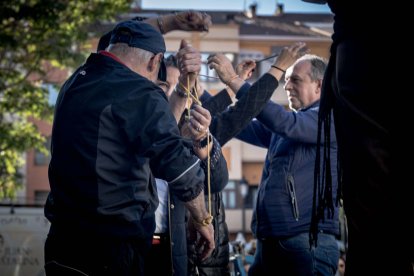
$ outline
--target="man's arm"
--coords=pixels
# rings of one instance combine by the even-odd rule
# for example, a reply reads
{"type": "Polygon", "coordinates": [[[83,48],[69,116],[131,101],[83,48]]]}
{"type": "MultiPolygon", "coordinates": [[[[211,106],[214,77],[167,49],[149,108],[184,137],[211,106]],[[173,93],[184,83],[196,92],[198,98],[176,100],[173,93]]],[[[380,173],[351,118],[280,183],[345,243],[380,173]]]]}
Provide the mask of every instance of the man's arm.
{"type": "Polygon", "coordinates": [[[229,94],[226,88],[220,91],[220,92],[213,96],[209,94],[209,92],[205,90],[200,98],[200,100],[202,103],[204,108],[206,108],[210,113],[213,117],[219,113],[223,111],[230,105],[233,103],[232,99],[229,94]]]}
{"type": "MultiPolygon", "coordinates": [[[[211,116],[215,116],[219,112],[223,111],[229,105],[232,103],[232,99],[227,89],[223,90],[219,93],[213,97],[206,91],[202,87],[199,81],[195,81],[196,95],[193,96],[198,97],[201,102],[206,109],[210,112],[211,116]]],[[[193,71],[196,76],[201,68],[201,56],[198,50],[193,47],[189,44],[186,44],[186,47],[181,47],[176,55],[177,62],[180,66],[179,67],[180,72],[187,71],[186,66],[194,65],[198,64],[198,71],[193,71]]],[[[179,82],[180,82],[179,86],[184,85],[185,87],[186,79],[184,78],[180,78],[179,82]]],[[[179,91],[182,87],[178,87],[179,91]]]]}
{"type": "Polygon", "coordinates": [[[270,131],[262,124],[257,120],[252,120],[239,134],[234,137],[242,141],[256,146],[265,148],[269,148],[272,137],[272,132],[270,131]]]}
{"type": "Polygon", "coordinates": [[[213,119],[210,128],[211,133],[217,138],[221,145],[223,145],[238,134],[243,128],[247,126],[250,122],[260,111],[270,98],[278,85],[278,81],[272,76],[268,74],[265,74],[250,88],[248,93],[243,97],[233,106],[231,106],[225,111],[216,115],[213,119]]]}
{"type": "Polygon", "coordinates": [[[185,11],[174,14],[170,14],[164,15],[158,17],[154,17],[143,20],[150,24],[159,30],[163,34],[176,30],[187,31],[197,31],[201,32],[206,31],[207,33],[212,23],[211,16],[203,12],[193,11],[185,11]]]}
{"type": "MultiPolygon", "coordinates": [[[[288,111],[282,106],[274,102],[270,101],[256,118],[270,130],[275,133],[288,137],[294,140],[306,143],[317,143],[318,123],[319,106],[317,105],[306,110],[297,112],[288,111]]],[[[333,124],[331,124],[331,142],[336,142],[336,136],[334,130],[333,124]]]]}
{"type": "Polygon", "coordinates": [[[193,151],[201,160],[201,166],[204,170],[205,175],[206,175],[204,183],[204,190],[208,192],[208,173],[210,173],[210,192],[213,193],[219,192],[224,188],[228,181],[228,173],[227,164],[222,153],[221,148],[218,142],[208,131],[211,120],[211,117],[208,110],[198,105],[194,105],[190,112],[191,119],[181,125],[181,134],[185,137],[191,138],[193,142],[193,151]],[[210,170],[208,170],[208,163],[210,166],[210,170]],[[208,156],[210,156],[210,160],[208,160],[208,156]]]}
{"type": "MultiPolygon", "coordinates": [[[[185,11],[174,14],[162,15],[158,17],[144,18],[146,19],[138,18],[134,18],[131,20],[141,20],[151,25],[163,34],[176,30],[189,31],[205,31],[207,32],[212,24],[211,18],[208,14],[196,11],[185,11]]],[[[109,46],[112,30],[102,36],[99,41],[97,47],[97,52],[104,50],[109,46]]]]}
{"type": "MultiPolygon", "coordinates": [[[[206,211],[199,211],[205,209],[201,206],[205,206],[205,202],[204,191],[198,197],[191,201],[185,203],[186,208],[190,211],[190,220],[189,235],[196,236],[194,230],[201,235],[199,237],[195,237],[195,239],[198,239],[196,245],[201,251],[199,257],[201,261],[205,259],[210,256],[213,251],[215,247],[214,236],[214,229],[212,223],[212,216],[206,211]]],[[[199,250],[196,251],[199,252],[199,250]]]]}
{"type": "MultiPolygon", "coordinates": [[[[278,85],[278,81],[282,78],[285,69],[291,65],[301,56],[305,53],[304,49],[306,45],[303,43],[296,43],[288,47],[284,48],[276,60],[274,65],[282,70],[271,67],[267,74],[263,76],[250,88],[246,94],[238,100],[236,104],[224,112],[214,117],[210,129],[211,131],[219,141],[222,146],[238,134],[243,128],[247,126],[252,119],[259,114],[262,109],[271,97],[278,85]]],[[[216,70],[222,80],[234,91],[238,91],[248,84],[236,74],[229,60],[223,55],[216,55],[209,58],[209,65],[216,70]]]]}
{"type": "MultiPolygon", "coordinates": [[[[214,137],[210,138],[211,136],[208,131],[211,121],[211,116],[209,111],[203,106],[194,103],[189,111],[183,115],[188,116],[187,121],[181,120],[180,126],[181,134],[192,139],[194,145],[193,150],[198,157],[202,160],[201,164],[206,174],[208,173],[207,166],[207,160],[208,154],[210,155],[211,191],[213,193],[221,191],[227,183],[228,179],[228,175],[227,164],[222,154],[220,145],[214,137]]],[[[179,68],[180,72],[179,85],[185,86],[186,75],[190,74],[194,75],[198,73],[201,67],[201,55],[191,45],[184,43],[177,54],[177,60],[180,65],[179,68]]],[[[182,117],[187,104],[188,96],[185,92],[182,94],[176,90],[171,95],[169,100],[170,106],[177,120],[182,117]]],[[[205,184],[205,191],[207,186],[207,178],[205,184]]],[[[195,82],[195,86],[199,83],[195,82]]]]}
{"type": "MultiPolygon", "coordinates": [[[[244,86],[241,82],[241,87],[235,92],[228,86],[224,89],[223,89],[218,93],[215,96],[211,96],[208,91],[204,90],[199,97],[201,102],[202,102],[204,107],[209,110],[212,116],[214,116],[221,112],[223,112],[227,107],[233,103],[233,98],[238,91],[244,86]]],[[[244,81],[250,78],[254,69],[257,65],[252,61],[246,60],[237,65],[237,69],[236,70],[238,74],[235,78],[239,78],[244,81]]]]}

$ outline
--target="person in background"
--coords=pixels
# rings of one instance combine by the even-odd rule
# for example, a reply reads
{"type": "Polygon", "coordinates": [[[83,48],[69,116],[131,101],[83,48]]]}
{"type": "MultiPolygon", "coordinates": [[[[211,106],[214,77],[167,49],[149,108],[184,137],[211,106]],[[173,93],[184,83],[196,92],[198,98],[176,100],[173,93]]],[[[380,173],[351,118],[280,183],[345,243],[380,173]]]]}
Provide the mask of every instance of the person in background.
{"type": "MultiPolygon", "coordinates": [[[[238,75],[236,75],[229,60],[222,54],[216,54],[209,57],[208,62],[210,66],[216,70],[224,83],[228,86],[232,85],[232,91],[221,91],[215,96],[209,98],[207,90],[200,97],[200,99],[204,98],[203,106],[210,110],[212,117],[212,122],[210,126],[210,131],[222,146],[236,135],[258,114],[268,101],[276,88],[278,84],[277,80],[281,78],[282,74],[279,70],[272,68],[250,88],[248,84],[244,84],[244,79],[248,78],[255,66],[254,62],[248,61],[244,62],[237,67],[245,69],[238,75]],[[234,105],[226,109],[231,102],[230,95],[235,92],[237,96],[243,85],[247,89],[234,105]]],[[[191,246],[189,246],[189,271],[194,275],[228,275],[229,252],[228,239],[228,232],[225,220],[225,212],[224,205],[222,201],[221,194],[217,194],[212,198],[215,217],[213,222],[215,229],[216,248],[208,259],[201,261],[191,256],[195,252],[193,242],[189,239],[191,246]]],[[[298,57],[302,55],[305,44],[301,43],[297,43],[289,47],[284,48],[278,58],[275,62],[274,66],[279,67],[289,67],[298,57]]],[[[200,53],[194,48],[189,46],[180,50],[177,55],[179,64],[196,64],[199,59],[200,53]]],[[[183,88],[184,85],[178,85],[174,94],[182,97],[181,101],[183,109],[189,98],[188,94],[184,93],[183,88]]],[[[174,100],[170,98],[170,102],[179,100],[179,96],[174,100]]]]}
{"type": "MultiPolygon", "coordinates": [[[[162,239],[158,244],[154,244],[149,256],[148,261],[152,264],[147,271],[149,275],[194,275],[187,267],[188,260],[187,255],[187,226],[192,229],[194,226],[191,219],[186,219],[186,209],[183,201],[178,197],[172,193],[170,193],[166,182],[161,179],[156,179],[159,194],[160,204],[156,211],[156,215],[157,227],[154,236],[158,236],[162,239]],[[162,259],[166,265],[160,266],[159,264],[162,259]],[[165,236],[165,243],[162,242],[165,236]]],[[[209,112],[197,103],[191,106],[191,124],[194,137],[193,141],[194,151],[202,160],[201,165],[204,170],[206,175],[210,173],[210,183],[205,182],[204,191],[210,191],[211,196],[206,193],[206,199],[211,198],[211,207],[212,223],[216,231],[222,231],[217,228],[216,221],[221,220],[220,212],[216,212],[216,203],[215,197],[224,187],[228,181],[227,164],[222,154],[220,145],[216,139],[208,131],[209,126],[211,119],[209,112]],[[210,159],[207,159],[205,152],[210,145],[210,159]],[[211,137],[209,143],[203,142],[206,137],[211,137]]],[[[183,65],[182,69],[183,73],[178,70],[176,60],[174,56],[169,56],[166,60],[167,79],[166,82],[159,82],[160,86],[165,86],[164,91],[169,100],[170,107],[180,125],[181,135],[192,138],[184,123],[189,112],[183,110],[176,99],[178,96],[173,92],[177,83],[183,83],[187,81],[186,77],[188,72],[198,72],[202,63],[200,62],[195,65],[191,64],[187,66],[183,65]]],[[[221,251],[222,244],[218,243],[216,245],[215,252],[221,251]]],[[[196,253],[193,257],[198,260],[201,257],[196,253]]],[[[217,236],[222,233],[216,233],[214,238],[217,242],[217,236]]],[[[206,200],[206,207],[210,204],[209,200],[206,200]]],[[[217,275],[225,275],[218,273],[217,275]]]]}
{"type": "MultiPolygon", "coordinates": [[[[211,192],[210,196],[206,194],[206,205],[211,207],[212,221],[215,231],[215,241],[216,247],[211,258],[205,260],[211,264],[211,271],[212,275],[229,275],[229,267],[228,269],[229,256],[225,254],[228,249],[228,235],[227,226],[224,220],[224,211],[223,206],[219,204],[221,200],[220,192],[228,182],[228,175],[217,175],[217,167],[220,166],[227,168],[227,164],[222,155],[221,150],[221,146],[215,138],[212,132],[210,142],[213,147],[210,157],[210,169],[211,179],[210,184],[211,192]]],[[[186,212],[182,201],[177,197],[173,195],[168,195],[168,204],[164,208],[164,215],[159,214],[160,221],[169,221],[169,227],[165,227],[165,231],[167,231],[171,241],[170,246],[166,246],[163,251],[171,256],[174,275],[204,275],[203,271],[195,271],[192,266],[187,266],[192,262],[200,262],[199,254],[193,247],[193,243],[187,244],[187,227],[191,228],[194,226],[190,223],[186,226],[186,212]]],[[[199,55],[183,58],[181,67],[182,75],[178,68],[177,59],[174,55],[170,55],[165,61],[167,72],[167,79],[164,90],[169,100],[170,106],[172,111],[180,125],[184,122],[188,111],[186,108],[191,108],[191,112],[199,109],[208,110],[186,98],[184,100],[176,91],[176,85],[180,83],[187,83],[186,76],[188,71],[187,67],[196,67],[201,68],[201,56],[199,55]]],[[[199,133],[208,133],[209,124],[198,124],[199,133]]],[[[158,264],[160,254],[152,254],[152,260],[154,265],[158,264]]],[[[157,179],[157,187],[163,189],[162,180],[157,179]]],[[[187,42],[183,41],[183,47],[190,47],[187,42]]],[[[207,162],[203,161],[203,168],[207,169],[207,162]]],[[[152,272],[159,271],[160,267],[155,270],[151,268],[152,272]]],[[[159,83],[164,86],[164,81],[159,83]]],[[[185,130],[181,133],[185,136],[185,130]]]]}
{"type": "MultiPolygon", "coordinates": [[[[232,102],[231,96],[235,93],[226,89],[212,97],[198,86],[197,92],[203,106],[211,112],[213,118],[214,126],[210,127],[210,131],[219,142],[224,144],[237,134],[257,114],[270,98],[277,86],[267,84],[268,80],[278,79],[282,76],[281,72],[272,68],[267,76],[262,79],[247,92],[235,105],[228,110],[224,111],[232,102]]],[[[211,199],[212,203],[213,224],[215,229],[215,239],[216,247],[211,257],[201,262],[197,257],[193,244],[190,240],[189,255],[189,275],[228,275],[229,252],[228,247],[228,232],[225,220],[225,212],[221,194],[213,191],[211,199]]],[[[181,117],[185,109],[192,100],[182,89],[178,84],[186,83],[186,78],[179,80],[180,73],[177,67],[181,64],[185,74],[186,66],[201,64],[201,56],[197,50],[187,43],[177,54],[177,56],[171,55],[165,60],[167,71],[167,81],[159,83],[165,86],[166,95],[168,95],[170,105],[177,119],[181,117]]],[[[171,200],[173,208],[169,208],[169,214],[173,214],[171,221],[176,227],[170,228],[171,243],[173,244],[171,255],[175,272],[182,271],[181,264],[184,258],[181,253],[185,251],[185,246],[175,246],[182,235],[181,216],[175,217],[181,208],[178,200],[172,197],[171,200]]],[[[285,67],[290,66],[298,57],[301,53],[293,48],[303,49],[304,44],[295,44],[282,52],[275,65],[285,67]]],[[[239,65],[240,69],[240,78],[246,79],[250,77],[251,73],[255,66],[254,62],[246,61],[239,65]]],[[[222,74],[224,83],[235,82],[234,75],[222,74]]],[[[225,58],[224,55],[219,54],[220,58],[225,58]]],[[[218,65],[218,60],[213,63],[218,65]]],[[[223,67],[222,70],[229,71],[223,67]]],[[[208,199],[206,195],[206,203],[208,199]]]]}
{"type": "Polygon", "coordinates": [[[176,87],[179,82],[180,72],[179,68],[178,70],[177,60],[175,56],[176,55],[170,55],[165,59],[165,63],[167,72],[167,77],[166,81],[168,86],[166,87],[165,91],[167,98],[170,98],[176,87]]]}
{"type": "Polygon", "coordinates": [[[346,258],[346,254],[342,252],[341,252],[340,256],[338,260],[338,267],[335,276],[344,276],[345,274],[346,258]]]}
{"type": "MultiPolygon", "coordinates": [[[[214,248],[214,230],[211,224],[211,217],[204,204],[204,173],[200,165],[200,159],[191,154],[193,144],[182,138],[163,91],[155,84],[162,62],[166,44],[160,32],[147,23],[129,20],[119,23],[111,33],[110,44],[106,51],[91,54],[84,65],[80,66],[65,83],[60,91],[56,106],[52,135],[52,156],[49,168],[50,193],[45,206],[45,215],[52,224],[45,245],[45,268],[47,275],[66,275],[73,273],[92,275],[144,275],[146,255],[151,244],[155,227],[154,213],[158,202],[154,176],[168,181],[171,192],[181,199],[190,212],[201,250],[200,259],[208,257],[214,248]]],[[[190,131],[197,132],[189,121],[186,126],[190,131]]]]}

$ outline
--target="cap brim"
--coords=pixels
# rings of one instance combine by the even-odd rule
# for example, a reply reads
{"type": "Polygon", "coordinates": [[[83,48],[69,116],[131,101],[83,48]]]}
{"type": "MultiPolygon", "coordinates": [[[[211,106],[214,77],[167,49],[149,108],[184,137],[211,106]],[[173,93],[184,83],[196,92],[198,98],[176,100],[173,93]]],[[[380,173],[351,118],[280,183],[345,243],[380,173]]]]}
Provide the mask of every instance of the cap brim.
{"type": "Polygon", "coordinates": [[[163,58],[160,64],[160,68],[158,74],[158,79],[165,82],[167,79],[167,73],[166,66],[163,58]]]}

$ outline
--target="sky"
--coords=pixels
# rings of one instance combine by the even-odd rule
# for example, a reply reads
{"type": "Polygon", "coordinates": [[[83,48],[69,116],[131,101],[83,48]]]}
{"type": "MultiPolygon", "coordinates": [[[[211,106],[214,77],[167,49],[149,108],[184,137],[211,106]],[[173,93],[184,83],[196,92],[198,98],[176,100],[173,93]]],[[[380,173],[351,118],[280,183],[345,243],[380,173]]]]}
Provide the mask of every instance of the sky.
{"type": "Polygon", "coordinates": [[[329,7],[326,5],[315,4],[303,2],[302,0],[141,0],[142,6],[145,9],[159,9],[188,10],[186,9],[203,10],[220,11],[224,10],[241,11],[248,9],[249,5],[256,2],[258,5],[257,13],[260,15],[269,15],[274,14],[277,4],[283,4],[285,12],[306,13],[318,12],[323,13],[330,13],[329,7]]]}

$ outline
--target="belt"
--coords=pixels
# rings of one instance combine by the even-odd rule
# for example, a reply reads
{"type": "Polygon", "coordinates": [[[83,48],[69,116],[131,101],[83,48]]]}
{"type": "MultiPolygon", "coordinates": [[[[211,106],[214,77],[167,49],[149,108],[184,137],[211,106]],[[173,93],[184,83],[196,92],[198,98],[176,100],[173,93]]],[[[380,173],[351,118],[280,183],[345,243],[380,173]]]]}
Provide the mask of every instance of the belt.
{"type": "Polygon", "coordinates": [[[153,235],[152,244],[153,245],[158,245],[167,243],[169,240],[169,234],[161,233],[156,233],[153,235]]]}

